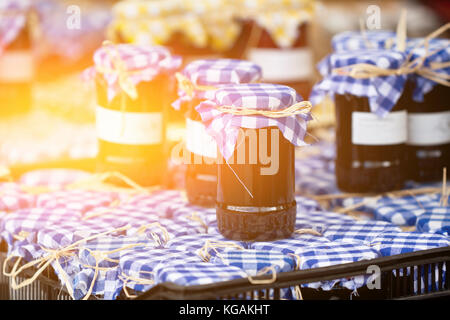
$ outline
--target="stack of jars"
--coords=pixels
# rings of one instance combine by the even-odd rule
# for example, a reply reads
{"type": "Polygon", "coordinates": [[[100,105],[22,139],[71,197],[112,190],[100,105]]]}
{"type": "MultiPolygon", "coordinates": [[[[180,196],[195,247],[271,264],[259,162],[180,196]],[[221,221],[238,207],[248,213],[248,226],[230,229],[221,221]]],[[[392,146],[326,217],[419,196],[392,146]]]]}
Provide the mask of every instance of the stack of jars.
{"type": "MultiPolygon", "coordinates": [[[[319,69],[324,79],[315,85],[311,98],[312,103],[320,102],[326,95],[331,95],[334,99],[336,107],[336,143],[337,147],[336,170],[337,185],[342,190],[348,192],[385,192],[404,188],[406,180],[411,179],[420,182],[441,180],[443,170],[450,162],[450,109],[445,104],[450,91],[448,85],[423,71],[439,63],[450,61],[450,42],[444,39],[434,39],[426,45],[425,39],[407,40],[403,47],[396,43],[396,34],[386,31],[373,31],[364,33],[348,32],[336,35],[333,40],[334,53],[325,58],[319,65],[319,69]]],[[[450,69],[444,66],[431,70],[441,74],[444,78],[448,76],[450,69]]]]}

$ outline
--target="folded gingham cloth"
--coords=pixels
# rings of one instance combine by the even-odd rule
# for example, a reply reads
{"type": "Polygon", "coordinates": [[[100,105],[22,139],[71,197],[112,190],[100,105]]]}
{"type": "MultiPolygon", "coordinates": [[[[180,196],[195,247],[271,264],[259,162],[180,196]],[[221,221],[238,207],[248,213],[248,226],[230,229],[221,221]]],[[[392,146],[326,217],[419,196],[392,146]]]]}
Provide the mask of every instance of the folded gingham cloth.
{"type": "Polygon", "coordinates": [[[31,207],[35,204],[36,197],[32,194],[28,193],[22,189],[20,184],[14,183],[0,183],[0,211],[14,211],[31,207]]]}
{"type": "Polygon", "coordinates": [[[157,249],[151,250],[141,249],[137,249],[121,255],[119,264],[120,270],[120,277],[126,287],[130,288],[138,292],[143,292],[148,290],[155,284],[151,284],[152,280],[154,281],[154,269],[160,265],[164,265],[168,263],[181,263],[185,264],[202,262],[201,261],[200,257],[195,254],[188,252],[170,249],[157,249]]]}
{"type": "Polygon", "coordinates": [[[295,200],[297,204],[297,214],[300,214],[304,212],[317,211],[322,210],[322,208],[320,204],[315,200],[311,199],[307,197],[299,196],[295,196],[295,200]]]}
{"type": "Polygon", "coordinates": [[[200,114],[208,133],[216,140],[218,147],[225,159],[229,159],[234,152],[238,134],[240,128],[245,128],[256,129],[274,126],[279,128],[285,138],[296,146],[302,146],[307,145],[303,140],[307,130],[307,122],[312,119],[310,114],[301,114],[294,116],[279,118],[270,118],[262,116],[242,116],[223,113],[215,108],[219,106],[226,106],[238,108],[243,108],[272,111],[282,110],[303,101],[303,98],[297,94],[295,90],[286,86],[270,84],[244,84],[242,85],[228,85],[218,89],[215,93],[215,98],[201,103],[196,109],[200,114]]]}
{"type": "Polygon", "coordinates": [[[419,232],[426,232],[447,235],[445,236],[450,237],[450,207],[437,207],[427,210],[427,212],[418,217],[416,223],[416,230],[419,232]]]}
{"type": "Polygon", "coordinates": [[[330,242],[327,238],[316,235],[308,234],[295,234],[290,238],[267,242],[255,242],[249,243],[248,248],[261,251],[269,251],[280,252],[284,254],[293,253],[300,248],[307,247],[313,245],[319,245],[326,244],[330,242]]]}
{"type": "MultiPolygon", "coordinates": [[[[423,65],[425,67],[429,67],[433,64],[450,63],[450,39],[436,38],[429,41],[429,45],[428,52],[434,53],[424,60],[423,65]]],[[[413,94],[413,99],[418,102],[424,102],[424,96],[432,90],[438,83],[435,81],[428,79],[416,74],[409,75],[416,85],[413,94]]],[[[423,39],[418,38],[416,39],[408,39],[406,48],[406,52],[411,55],[410,61],[412,61],[426,54],[426,48],[421,44],[423,39]]],[[[446,68],[436,69],[435,72],[450,77],[450,67],[447,66],[446,68]]],[[[416,64],[421,62],[417,61],[416,64]]]]}
{"type": "Polygon", "coordinates": [[[332,39],[332,47],[335,52],[342,51],[351,51],[365,49],[387,49],[391,48],[395,41],[396,37],[396,33],[391,31],[383,30],[369,30],[364,32],[352,31],[347,31],[336,34],[332,39]]]}
{"type": "Polygon", "coordinates": [[[171,218],[173,211],[183,206],[187,205],[188,202],[186,197],[183,192],[176,190],[163,190],[159,191],[155,191],[149,195],[138,195],[126,201],[127,204],[132,205],[143,208],[152,209],[159,215],[171,218]]]}
{"type": "Polygon", "coordinates": [[[324,232],[329,226],[333,225],[337,225],[356,222],[356,220],[346,215],[332,212],[322,211],[309,211],[304,213],[297,212],[295,228],[296,230],[301,229],[312,229],[317,231],[320,233],[324,232]]]}
{"type": "Polygon", "coordinates": [[[160,265],[154,269],[156,283],[171,282],[183,286],[201,285],[233,280],[241,278],[247,278],[248,276],[242,269],[222,264],[204,263],[197,263],[181,264],[172,263],[165,265],[160,265]]]}
{"type": "Polygon", "coordinates": [[[145,239],[156,241],[160,246],[165,247],[169,241],[175,239],[175,240],[185,236],[195,236],[199,234],[206,234],[203,230],[198,228],[194,228],[190,225],[186,223],[180,221],[176,222],[172,220],[168,219],[161,219],[163,218],[157,220],[158,225],[153,224],[147,225],[136,226],[131,228],[127,231],[127,235],[141,237],[145,239]]]}
{"type": "MultiPolygon", "coordinates": [[[[200,249],[202,249],[208,241],[212,243],[220,242],[230,246],[238,246],[244,249],[248,248],[248,244],[245,242],[243,242],[225,239],[221,234],[215,233],[217,234],[201,234],[182,236],[171,240],[167,243],[166,248],[172,249],[198,254],[200,249]]],[[[228,247],[224,246],[225,247],[218,247],[214,250],[215,249],[208,249],[206,253],[213,256],[218,252],[224,251],[228,247]]]]}
{"type": "Polygon", "coordinates": [[[39,208],[33,208],[29,209],[25,209],[16,211],[7,215],[0,223],[0,234],[9,245],[13,243],[16,236],[23,237],[28,237],[28,235],[34,234],[43,228],[49,226],[56,226],[59,224],[71,223],[76,224],[81,218],[81,213],[78,211],[69,210],[62,208],[55,209],[39,208]]]}
{"type": "Polygon", "coordinates": [[[138,227],[142,225],[158,222],[161,217],[155,210],[151,208],[124,204],[126,205],[110,206],[96,207],[88,211],[83,214],[85,221],[94,223],[98,222],[103,223],[107,222],[114,225],[121,224],[128,224],[133,227],[138,227]]]}
{"type": "Polygon", "coordinates": [[[345,241],[366,243],[370,243],[372,239],[385,232],[401,232],[400,228],[390,223],[382,221],[354,221],[356,222],[344,223],[340,224],[332,225],[327,228],[322,235],[331,241],[345,241]]]}
{"type": "Polygon", "coordinates": [[[108,99],[112,100],[121,90],[119,83],[122,77],[121,72],[125,72],[128,80],[135,86],[144,81],[151,81],[159,74],[168,72],[172,73],[181,66],[181,57],[171,55],[169,51],[165,47],[125,44],[119,44],[117,45],[107,45],[100,48],[95,52],[94,57],[95,67],[87,70],[84,74],[85,79],[92,79],[98,73],[102,74],[108,86],[108,99]],[[124,70],[118,70],[118,62],[124,70]]]}
{"type": "MultiPolygon", "coordinates": [[[[326,267],[366,260],[376,259],[380,256],[379,252],[373,248],[364,245],[352,243],[348,243],[336,241],[325,244],[299,248],[293,253],[299,257],[299,270],[305,270],[315,268],[326,267]]],[[[368,278],[368,276],[363,275],[350,278],[342,279],[337,279],[326,281],[305,284],[301,287],[316,288],[314,289],[320,288],[327,291],[332,289],[338,284],[341,286],[350,290],[355,290],[365,285],[368,278]]]]}
{"type": "Polygon", "coordinates": [[[37,187],[35,186],[59,189],[77,181],[87,178],[91,175],[90,173],[85,171],[72,169],[43,169],[41,170],[34,170],[26,173],[21,176],[19,180],[20,184],[31,187],[37,187]]]}
{"type": "Polygon", "coordinates": [[[78,252],[78,256],[82,270],[73,278],[75,299],[80,299],[86,296],[90,287],[93,286],[92,295],[100,295],[106,300],[110,300],[115,299],[122,289],[122,282],[119,277],[119,268],[120,256],[128,252],[139,249],[151,250],[157,247],[154,241],[147,241],[143,238],[124,236],[112,237],[114,236],[106,236],[91,241],[81,246],[78,252]],[[96,277],[96,267],[98,272],[96,277]]]}
{"type": "Polygon", "coordinates": [[[334,53],[323,59],[319,64],[318,68],[323,75],[323,79],[314,86],[310,96],[310,100],[313,105],[320,103],[328,94],[332,99],[335,94],[350,94],[359,97],[367,97],[368,99],[371,111],[380,117],[386,116],[396,104],[403,92],[406,83],[407,75],[395,75],[358,79],[345,75],[340,75],[333,72],[335,68],[347,67],[356,64],[367,64],[393,70],[398,69],[407,62],[405,53],[392,50],[368,49],[367,50],[345,51],[334,53]]]}
{"type": "Polygon", "coordinates": [[[426,233],[402,232],[400,233],[383,233],[375,237],[371,241],[371,246],[380,252],[382,256],[391,256],[405,253],[450,246],[450,242],[448,238],[444,236],[436,234],[426,233]]]}
{"type": "Polygon", "coordinates": [[[26,11],[30,9],[31,3],[29,0],[3,0],[0,4],[0,12],[2,16],[0,20],[0,55],[6,47],[13,42],[23,29],[25,27],[27,19],[26,15],[26,11]]]}
{"type": "Polygon", "coordinates": [[[418,217],[432,209],[439,207],[440,195],[435,194],[433,195],[425,195],[409,196],[391,199],[386,197],[379,200],[373,211],[376,220],[383,220],[401,226],[414,226],[418,217]]]}
{"type": "Polygon", "coordinates": [[[268,251],[247,249],[245,250],[226,250],[215,256],[211,259],[211,263],[223,264],[243,269],[249,276],[255,276],[267,267],[272,267],[276,273],[291,271],[295,269],[296,264],[293,257],[274,251],[268,251]]]}
{"type": "MultiPolygon", "coordinates": [[[[204,60],[197,60],[188,64],[181,73],[185,77],[194,85],[218,87],[230,84],[239,84],[259,82],[262,77],[262,69],[257,65],[249,61],[233,59],[208,59],[204,60]]],[[[194,90],[191,97],[179,87],[178,94],[180,98],[171,105],[177,110],[179,110],[182,103],[189,101],[193,98],[202,99],[214,99],[214,90],[194,90]]]]}
{"type": "Polygon", "coordinates": [[[112,192],[103,192],[79,190],[73,190],[67,191],[63,190],[54,192],[41,194],[37,197],[36,203],[36,207],[51,209],[59,209],[64,208],[70,210],[78,211],[83,213],[97,207],[107,206],[114,202],[117,198],[117,194],[112,192]]]}

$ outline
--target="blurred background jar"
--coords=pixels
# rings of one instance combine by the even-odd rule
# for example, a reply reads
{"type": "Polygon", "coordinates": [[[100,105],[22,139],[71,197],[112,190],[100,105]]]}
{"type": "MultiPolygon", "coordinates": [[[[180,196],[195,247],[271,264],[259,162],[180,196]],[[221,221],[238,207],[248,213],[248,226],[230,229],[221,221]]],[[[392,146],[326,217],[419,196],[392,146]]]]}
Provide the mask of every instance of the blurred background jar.
{"type": "Polygon", "coordinates": [[[32,99],[32,85],[34,77],[34,59],[32,49],[32,33],[31,24],[36,22],[36,18],[31,9],[31,2],[27,0],[14,1],[8,0],[0,2],[0,115],[6,115],[19,114],[27,112],[31,109],[32,99]]]}

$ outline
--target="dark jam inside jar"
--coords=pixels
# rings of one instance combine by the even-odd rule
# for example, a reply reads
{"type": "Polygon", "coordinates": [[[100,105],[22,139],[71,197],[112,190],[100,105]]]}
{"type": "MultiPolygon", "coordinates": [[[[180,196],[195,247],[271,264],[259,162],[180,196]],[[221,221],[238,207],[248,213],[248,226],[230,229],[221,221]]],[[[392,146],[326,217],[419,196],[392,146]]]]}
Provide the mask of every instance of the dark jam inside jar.
{"type": "Polygon", "coordinates": [[[295,148],[282,134],[276,127],[257,129],[242,129],[239,136],[236,149],[232,157],[227,162],[220,156],[218,168],[217,205],[216,206],[218,229],[224,236],[230,239],[246,241],[266,241],[289,237],[295,231],[296,205],[294,193],[295,173],[294,163],[295,159],[295,148]],[[262,158],[263,154],[270,155],[270,160],[262,158]]]}
{"type": "Polygon", "coordinates": [[[424,96],[424,101],[420,103],[412,101],[408,106],[408,125],[409,131],[408,135],[407,156],[408,178],[412,179],[418,182],[428,182],[442,180],[443,168],[447,166],[447,177],[449,177],[450,165],[450,88],[442,85],[437,85],[433,90],[424,96]]]}
{"type": "Polygon", "coordinates": [[[159,75],[150,82],[142,82],[137,85],[138,98],[133,100],[123,93],[119,93],[112,101],[108,102],[107,97],[107,87],[103,78],[99,75],[96,80],[97,100],[97,132],[99,136],[98,143],[98,171],[118,171],[142,186],[148,186],[166,183],[165,176],[167,161],[167,155],[165,134],[166,130],[166,115],[170,101],[170,96],[167,92],[169,79],[164,75],[159,75]]]}
{"type": "Polygon", "coordinates": [[[13,42],[8,45],[0,55],[0,115],[8,115],[24,113],[30,110],[32,102],[32,98],[33,64],[33,60],[31,46],[31,36],[28,27],[24,27],[13,42]]]}
{"type": "Polygon", "coordinates": [[[187,148],[185,150],[187,158],[186,177],[186,191],[188,199],[191,204],[207,207],[214,207],[216,202],[217,182],[217,147],[215,147],[215,153],[216,157],[214,157],[210,149],[212,138],[208,138],[203,125],[200,115],[194,108],[202,101],[198,99],[194,99],[187,103],[183,106],[186,111],[186,128],[187,132],[186,137],[187,148]],[[199,149],[208,150],[207,152],[198,151],[199,149]],[[193,149],[192,151],[188,149],[193,149]]]}
{"type": "MultiPolygon", "coordinates": [[[[262,28],[253,22],[247,22],[243,30],[252,30],[251,32],[257,39],[253,47],[248,48],[247,53],[247,59],[261,66],[263,70],[264,82],[280,84],[288,86],[294,89],[304,97],[308,97],[312,87],[311,78],[313,74],[313,68],[314,62],[312,59],[312,53],[309,47],[308,34],[308,24],[304,23],[299,26],[299,36],[290,48],[280,48],[276,43],[268,31],[262,28]]],[[[246,41],[252,41],[248,36],[246,41]]]]}
{"type": "Polygon", "coordinates": [[[349,94],[341,95],[335,94],[336,112],[336,146],[337,150],[336,165],[336,178],[339,189],[346,192],[373,192],[377,193],[400,189],[404,187],[405,175],[404,152],[405,154],[407,130],[406,126],[407,118],[405,107],[411,99],[404,95],[385,119],[380,119],[370,111],[368,99],[364,97],[357,97],[349,94]]]}

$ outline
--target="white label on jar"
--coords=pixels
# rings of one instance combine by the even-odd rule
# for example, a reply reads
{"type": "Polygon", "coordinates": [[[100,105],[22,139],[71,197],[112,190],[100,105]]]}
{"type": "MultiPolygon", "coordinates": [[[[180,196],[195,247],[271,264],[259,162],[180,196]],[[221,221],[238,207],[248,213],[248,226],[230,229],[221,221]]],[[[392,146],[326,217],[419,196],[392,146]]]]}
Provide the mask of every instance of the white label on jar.
{"type": "Polygon", "coordinates": [[[34,72],[33,59],[31,51],[25,50],[21,50],[11,51],[5,50],[0,56],[0,81],[5,82],[29,82],[32,80],[34,72]]]}
{"type": "Polygon", "coordinates": [[[390,112],[386,117],[381,118],[370,112],[352,112],[352,143],[356,145],[367,145],[371,146],[384,145],[393,145],[406,143],[407,139],[407,111],[397,111],[395,112],[390,112]]]}
{"type": "Polygon", "coordinates": [[[312,76],[314,63],[311,50],[307,48],[279,49],[261,48],[254,48],[249,51],[248,59],[261,67],[263,71],[263,77],[265,81],[282,82],[309,80],[312,76]]]}
{"type": "Polygon", "coordinates": [[[213,137],[210,136],[206,131],[206,129],[202,122],[186,119],[186,148],[191,152],[198,155],[205,156],[211,158],[217,158],[217,144],[213,137]]]}
{"type": "Polygon", "coordinates": [[[163,120],[162,113],[147,113],[127,112],[115,111],[98,106],[96,109],[96,126],[98,138],[108,142],[120,144],[135,145],[147,145],[158,144],[162,142],[163,126],[163,120]]]}
{"type": "Polygon", "coordinates": [[[443,112],[423,113],[408,113],[408,144],[416,146],[430,146],[450,143],[450,111],[443,112]]]}

